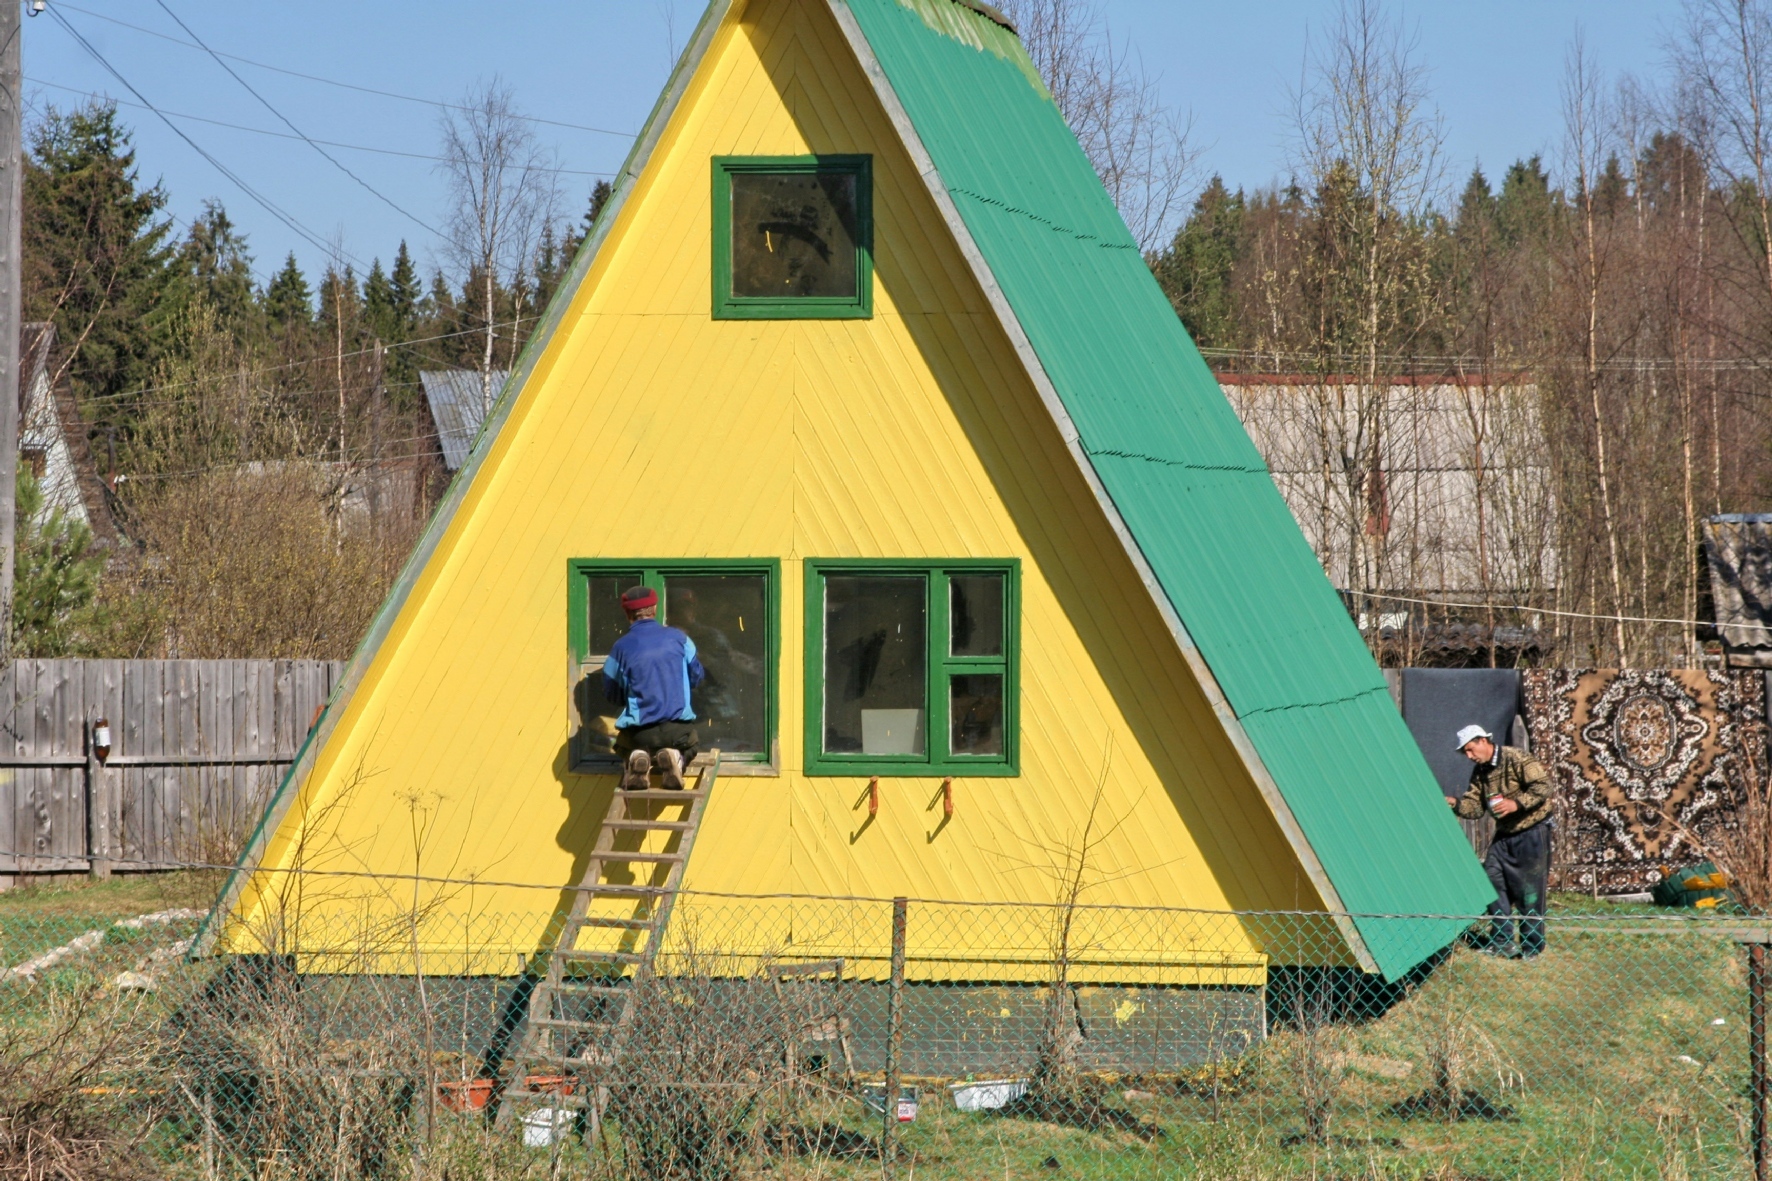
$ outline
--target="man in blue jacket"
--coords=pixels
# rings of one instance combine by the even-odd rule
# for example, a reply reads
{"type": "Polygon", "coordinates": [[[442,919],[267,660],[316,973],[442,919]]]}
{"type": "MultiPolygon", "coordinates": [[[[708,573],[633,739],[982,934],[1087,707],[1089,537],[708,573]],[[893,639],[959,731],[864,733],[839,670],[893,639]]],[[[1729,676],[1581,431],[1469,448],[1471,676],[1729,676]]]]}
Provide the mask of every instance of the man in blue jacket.
{"type": "Polygon", "coordinates": [[[630,629],[612,645],[603,669],[605,697],[622,708],[616,720],[615,751],[624,757],[623,789],[645,789],[655,758],[660,766],[662,786],[674,790],[683,788],[683,771],[696,755],[698,741],[690,693],[705,677],[694,643],[683,631],[660,624],[657,619],[658,595],[653,589],[639,585],[621,593],[621,599],[630,629]]]}

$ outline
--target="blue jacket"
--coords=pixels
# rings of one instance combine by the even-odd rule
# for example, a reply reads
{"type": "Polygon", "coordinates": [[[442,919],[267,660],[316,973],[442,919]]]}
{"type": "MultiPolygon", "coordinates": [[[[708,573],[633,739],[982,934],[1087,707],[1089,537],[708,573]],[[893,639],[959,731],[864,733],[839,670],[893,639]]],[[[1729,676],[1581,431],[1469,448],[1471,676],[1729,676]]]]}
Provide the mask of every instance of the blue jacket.
{"type": "Polygon", "coordinates": [[[683,631],[662,625],[652,618],[634,621],[628,632],[612,645],[603,669],[605,696],[610,702],[624,706],[615,723],[618,729],[644,727],[663,721],[695,721],[689,690],[706,676],[693,642],[683,631]]]}

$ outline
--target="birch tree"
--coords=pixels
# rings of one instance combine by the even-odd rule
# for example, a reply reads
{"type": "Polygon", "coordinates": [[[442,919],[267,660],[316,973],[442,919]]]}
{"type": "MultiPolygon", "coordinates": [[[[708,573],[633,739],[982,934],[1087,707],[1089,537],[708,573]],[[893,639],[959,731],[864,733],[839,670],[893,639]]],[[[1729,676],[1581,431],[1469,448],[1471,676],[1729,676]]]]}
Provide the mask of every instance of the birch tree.
{"type": "Polygon", "coordinates": [[[557,199],[556,174],[548,151],[537,141],[530,124],[516,110],[509,87],[496,79],[468,93],[455,108],[446,108],[441,120],[443,170],[448,178],[451,198],[446,247],[450,259],[481,292],[484,323],[481,365],[482,416],[490,412],[499,287],[523,288],[542,228],[553,220],[557,199]]]}
{"type": "Polygon", "coordinates": [[[1148,252],[1167,242],[1192,193],[1197,152],[1189,143],[1191,120],[1165,106],[1156,79],[1146,73],[1139,58],[1127,47],[1115,45],[1109,27],[1093,0],[1003,0],[1002,9],[1010,19],[1049,91],[1142,250],[1148,252]]]}
{"type": "Polygon", "coordinates": [[[1398,580],[1387,547],[1390,490],[1385,458],[1389,420],[1411,412],[1398,400],[1395,357],[1406,352],[1438,311],[1432,300],[1423,299],[1423,226],[1439,184],[1442,125],[1430,99],[1414,37],[1375,0],[1344,0],[1329,33],[1312,51],[1294,103],[1295,167],[1312,193],[1313,216],[1307,224],[1307,279],[1316,311],[1310,348],[1318,374],[1305,411],[1321,454],[1326,526],[1333,517],[1336,541],[1325,531],[1324,544],[1340,550],[1349,592],[1371,596],[1398,580]]]}

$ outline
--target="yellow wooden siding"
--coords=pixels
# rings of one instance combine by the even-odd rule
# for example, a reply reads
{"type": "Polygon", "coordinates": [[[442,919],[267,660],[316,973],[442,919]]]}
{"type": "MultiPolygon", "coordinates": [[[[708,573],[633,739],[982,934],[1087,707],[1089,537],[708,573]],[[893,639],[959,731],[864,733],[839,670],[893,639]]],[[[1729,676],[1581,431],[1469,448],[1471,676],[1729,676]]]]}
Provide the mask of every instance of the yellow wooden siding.
{"type": "MultiPolygon", "coordinates": [[[[1054,866],[1081,837],[1100,780],[1089,903],[1317,910],[1321,905],[1070,457],[828,12],[804,0],[756,0],[723,29],[434,556],[319,758],[303,798],[268,847],[265,865],[566,884],[581,868],[613,782],[567,772],[566,572],[569,557],[781,557],[781,776],[721,780],[685,880],[689,890],[1049,902],[1055,895],[1054,866]],[[955,780],[956,815],[941,829],[935,779],[882,780],[880,816],[868,824],[861,779],[802,776],[802,558],[1020,557],[1023,569],[1020,777],[955,780]],[[876,315],[868,321],[711,321],[709,157],[867,151],[875,156],[876,315]]],[[[447,940],[503,956],[541,939],[560,892],[476,885],[469,917],[459,892],[417,896],[476,932],[447,940]]],[[[987,949],[1018,921],[981,909],[913,929],[913,942],[987,949]]],[[[310,897],[310,915],[405,905],[338,877],[310,897]]],[[[237,911],[250,927],[274,925],[277,908],[262,872],[237,911]]],[[[793,939],[791,911],[753,927],[757,947],[793,939]]],[[[1241,929],[1218,923],[1212,951],[1248,952],[1241,929]]],[[[850,954],[876,953],[887,935],[883,910],[875,923],[850,954]]],[[[1129,928],[1105,943],[1136,941],[1129,928]]]]}

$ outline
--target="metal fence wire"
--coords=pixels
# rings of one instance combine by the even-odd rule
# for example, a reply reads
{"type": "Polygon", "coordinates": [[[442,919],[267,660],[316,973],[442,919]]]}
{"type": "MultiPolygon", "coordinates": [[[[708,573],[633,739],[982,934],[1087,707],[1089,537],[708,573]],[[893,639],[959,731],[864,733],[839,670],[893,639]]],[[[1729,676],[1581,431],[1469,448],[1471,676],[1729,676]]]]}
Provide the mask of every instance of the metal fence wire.
{"type": "Polygon", "coordinates": [[[1548,1177],[1738,1178],[1763,1176],[1765,921],[1558,897],[1541,934],[1471,917],[1242,913],[826,898],[682,895],[654,956],[620,923],[586,929],[579,945],[606,940],[608,954],[571,960],[548,987],[554,925],[538,915],[334,907],[202,932],[202,910],[74,915],[21,893],[0,897],[0,1176],[227,1179],[486,1178],[1548,1177]],[[1386,937],[1445,945],[1392,979],[1360,962],[1350,929],[1370,948],[1386,937]]]}

